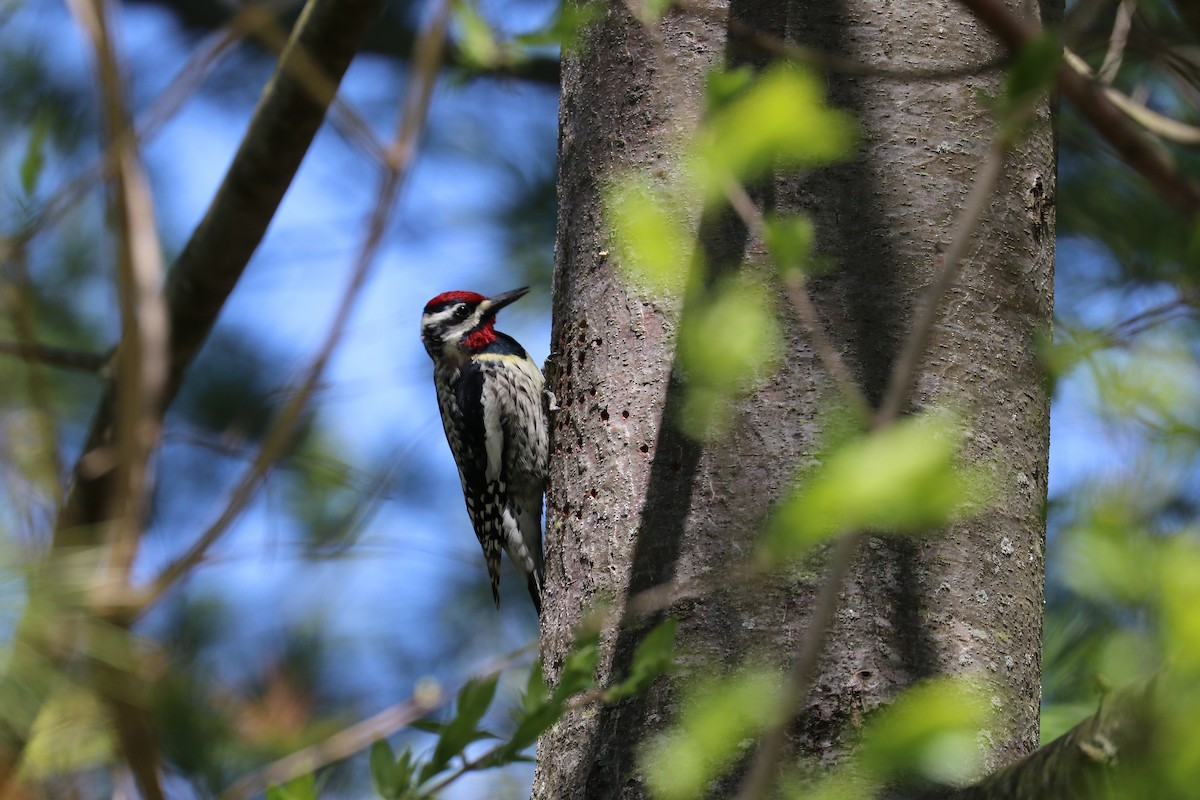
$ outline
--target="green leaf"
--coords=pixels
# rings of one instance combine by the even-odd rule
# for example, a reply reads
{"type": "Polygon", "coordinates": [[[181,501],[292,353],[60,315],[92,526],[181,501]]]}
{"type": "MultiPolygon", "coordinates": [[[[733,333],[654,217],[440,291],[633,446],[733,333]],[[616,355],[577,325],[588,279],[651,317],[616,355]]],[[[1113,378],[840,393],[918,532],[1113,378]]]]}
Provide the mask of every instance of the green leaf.
{"type": "Polygon", "coordinates": [[[730,69],[715,69],[709,73],[706,84],[706,94],[707,108],[710,114],[725,106],[742,93],[753,83],[756,74],[754,69],[748,66],[741,66],[730,69]]]}
{"type": "Polygon", "coordinates": [[[693,155],[694,173],[701,187],[709,197],[724,196],[726,182],[731,178],[744,182],[754,181],[773,168],[808,168],[828,164],[848,157],[854,145],[855,128],[851,115],[825,104],[822,82],[812,73],[792,65],[770,67],[749,87],[714,113],[698,135],[693,155]]]}
{"type": "Polygon", "coordinates": [[[398,780],[396,773],[396,759],[390,744],[384,739],[379,739],[372,746],[369,756],[369,768],[373,783],[379,795],[385,800],[400,800],[407,786],[398,780]]]}
{"type": "Polygon", "coordinates": [[[274,785],[267,788],[266,795],[266,800],[318,800],[314,776],[310,773],[294,779],[282,785],[274,785]]]}
{"type": "Polygon", "coordinates": [[[20,166],[20,178],[22,188],[26,195],[31,195],[36,187],[45,165],[45,144],[50,130],[52,117],[49,113],[43,112],[35,116],[24,156],[20,166]]]}
{"type": "Polygon", "coordinates": [[[433,753],[420,772],[419,782],[423,783],[447,767],[452,759],[462,754],[467,746],[490,735],[477,729],[478,723],[486,713],[494,697],[499,675],[492,675],[468,681],[458,693],[454,718],[443,725],[433,753]]]}
{"type": "Polygon", "coordinates": [[[623,682],[610,688],[605,694],[605,701],[612,702],[640,694],[646,691],[656,678],[672,668],[677,621],[671,617],[650,630],[638,645],[634,653],[628,676],[623,682]]]}
{"type": "Polygon", "coordinates": [[[683,710],[678,721],[645,751],[642,760],[642,770],[655,797],[661,800],[687,800],[704,796],[709,783],[721,774],[752,746],[759,733],[779,714],[779,676],[773,672],[755,669],[745,669],[738,673],[707,680],[687,693],[682,702],[683,710]]]}
{"type": "Polygon", "coordinates": [[[691,233],[681,221],[684,212],[667,195],[643,177],[628,177],[609,186],[605,194],[605,210],[617,257],[617,266],[626,280],[638,287],[660,292],[676,293],[682,290],[693,255],[693,243],[691,233]]]}
{"type": "Polygon", "coordinates": [[[540,664],[535,664],[531,670],[521,708],[516,715],[516,728],[506,743],[497,750],[490,764],[496,766],[518,760],[521,752],[536,742],[537,738],[561,718],[569,698],[581,692],[594,688],[600,631],[598,627],[585,624],[577,634],[577,638],[566,658],[557,684],[551,692],[547,689],[540,664]]]}
{"type": "Polygon", "coordinates": [[[440,734],[445,726],[445,723],[436,720],[424,719],[411,723],[410,727],[418,730],[437,735],[440,734]]]}
{"type": "Polygon", "coordinates": [[[781,506],[769,525],[759,554],[770,564],[797,558],[814,546],[838,534],[854,530],[889,532],[915,532],[941,526],[974,503],[981,503],[987,495],[983,468],[963,467],[956,457],[962,437],[959,422],[948,413],[934,411],[911,417],[885,429],[848,441],[832,451],[806,478],[798,491],[781,506]]]}
{"type": "Polygon", "coordinates": [[[981,752],[977,742],[980,730],[987,722],[987,708],[981,697],[982,687],[961,679],[941,678],[908,688],[868,724],[858,758],[869,772],[882,777],[898,772],[915,772],[938,782],[961,782],[977,774],[981,766],[981,752]]]}
{"type": "Polygon", "coordinates": [[[491,26],[482,15],[476,5],[468,0],[458,0],[454,4],[455,18],[459,26],[460,34],[457,44],[465,62],[478,67],[490,67],[499,62],[501,57],[501,50],[491,26]]]}
{"type": "Polygon", "coordinates": [[[815,232],[812,222],[807,216],[800,214],[792,215],[769,215],[763,219],[766,244],[777,267],[784,276],[796,273],[802,276],[811,272],[814,262],[813,249],[815,238],[815,232]]]}
{"type": "Polygon", "coordinates": [[[679,357],[688,374],[688,391],[681,419],[683,430],[698,440],[712,438],[725,432],[734,400],[771,371],[780,352],[779,346],[782,336],[774,311],[774,298],[761,283],[744,273],[720,283],[707,302],[698,301],[685,317],[678,344],[679,357]]]}
{"type": "Polygon", "coordinates": [[[1008,108],[1012,109],[1027,102],[1048,89],[1054,80],[1062,57],[1062,43],[1052,31],[1046,31],[1023,48],[1017,55],[1009,71],[1006,82],[1005,97],[1008,108]]]}
{"type": "Polygon", "coordinates": [[[561,2],[552,20],[545,28],[515,37],[514,41],[517,45],[527,48],[550,46],[558,46],[566,56],[577,52],[580,38],[584,29],[604,16],[605,10],[602,2],[561,2]]]}

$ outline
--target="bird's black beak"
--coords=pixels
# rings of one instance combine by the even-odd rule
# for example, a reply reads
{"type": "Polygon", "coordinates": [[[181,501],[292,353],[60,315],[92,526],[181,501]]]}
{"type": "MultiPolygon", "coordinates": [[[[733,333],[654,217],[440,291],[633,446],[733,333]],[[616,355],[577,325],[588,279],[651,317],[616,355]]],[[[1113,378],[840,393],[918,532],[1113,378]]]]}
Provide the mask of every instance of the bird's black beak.
{"type": "Polygon", "coordinates": [[[529,292],[529,287],[522,287],[484,300],[481,304],[484,308],[484,316],[493,316],[500,310],[515,301],[519,299],[529,292]]]}

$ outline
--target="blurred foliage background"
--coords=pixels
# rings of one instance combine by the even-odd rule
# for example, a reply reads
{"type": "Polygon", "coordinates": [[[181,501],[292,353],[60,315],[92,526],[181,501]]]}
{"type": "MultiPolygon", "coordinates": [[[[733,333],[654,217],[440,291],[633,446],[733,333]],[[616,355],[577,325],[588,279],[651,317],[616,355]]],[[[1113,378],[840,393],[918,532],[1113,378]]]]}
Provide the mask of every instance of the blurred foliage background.
{"type": "MultiPolygon", "coordinates": [[[[438,82],[421,152],[369,287],[296,441],[258,499],[202,564],[134,629],[161,686],[153,711],[169,767],[171,797],[209,797],[246,773],[432,685],[458,687],[478,666],[535,637],[536,622],[526,604],[509,601],[496,616],[442,433],[417,328],[424,300],[449,288],[493,292],[530,284],[535,290],[500,320],[540,363],[546,357],[553,234],[558,35],[577,22],[550,0],[492,0],[457,4],[450,61],[438,82]]],[[[1173,663],[1181,687],[1171,719],[1196,719],[1199,700],[1189,680],[1200,665],[1200,550],[1196,546],[1200,371],[1195,305],[1200,236],[1111,154],[1087,123],[1062,106],[1057,246],[1056,339],[1045,346],[1053,384],[1043,737],[1052,738],[1095,709],[1102,692],[1173,663]]],[[[376,167],[343,128],[326,127],[166,421],[150,523],[134,573],[147,578],[182,551],[219,514],[234,481],[321,339],[371,206],[376,167]]],[[[0,252],[4,272],[0,340],[31,340],[102,358],[118,336],[112,238],[97,181],[99,110],[89,52],[65,8],[49,0],[9,0],[0,7],[0,252]]],[[[176,254],[205,209],[275,61],[268,49],[249,41],[231,48],[202,76],[187,61],[231,15],[225,3],[165,0],[121,4],[117,28],[134,114],[153,129],[144,142],[167,260],[176,254]],[[182,78],[204,78],[168,119],[155,110],[182,78]]],[[[101,386],[97,375],[0,358],[0,624],[8,642],[24,607],[29,569],[44,553],[64,469],[77,455],[101,386]]],[[[1071,4],[1063,39],[1118,90],[1151,109],[1191,125],[1200,124],[1200,32],[1190,11],[1167,0],[1071,4]]],[[[100,797],[127,779],[109,770],[114,750],[97,699],[68,673],[41,718],[24,769],[53,797],[100,797]]],[[[424,5],[394,0],[343,85],[346,101],[373,127],[385,129],[395,114],[424,5]]],[[[530,770],[520,767],[456,783],[447,797],[523,797],[530,770]]],[[[366,753],[321,775],[323,795],[351,797],[370,794],[366,753]]],[[[1196,176],[1196,145],[1159,140],[1184,175],[1196,176]]],[[[1181,788],[1192,774],[1181,766],[1170,778],[1181,788]]],[[[298,8],[283,4],[279,24],[288,25],[298,8]]]]}

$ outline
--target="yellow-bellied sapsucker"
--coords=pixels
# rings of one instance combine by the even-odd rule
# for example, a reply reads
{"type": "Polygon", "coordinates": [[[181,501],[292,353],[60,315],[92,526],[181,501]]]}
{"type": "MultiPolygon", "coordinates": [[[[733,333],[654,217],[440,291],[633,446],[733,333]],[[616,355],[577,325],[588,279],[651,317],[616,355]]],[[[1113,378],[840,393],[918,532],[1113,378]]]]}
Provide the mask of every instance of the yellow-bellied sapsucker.
{"type": "Polygon", "coordinates": [[[498,609],[501,549],[505,550],[525,579],[535,606],[540,616],[543,563],[541,520],[548,457],[548,422],[543,402],[544,382],[539,369],[517,340],[494,329],[496,313],[528,292],[526,287],[488,298],[474,292],[456,291],[439,294],[425,305],[422,320],[422,341],[433,362],[437,398],[446,436],[456,462],[469,515],[485,556],[494,599],[498,609]]]}

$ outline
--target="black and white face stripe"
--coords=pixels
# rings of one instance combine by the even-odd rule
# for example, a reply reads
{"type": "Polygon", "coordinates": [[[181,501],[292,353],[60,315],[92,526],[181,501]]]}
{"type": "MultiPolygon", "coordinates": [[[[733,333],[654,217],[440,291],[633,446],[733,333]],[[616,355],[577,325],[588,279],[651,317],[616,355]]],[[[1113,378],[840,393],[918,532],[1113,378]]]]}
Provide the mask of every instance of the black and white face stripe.
{"type": "Polygon", "coordinates": [[[486,302],[475,304],[459,300],[449,302],[426,310],[422,318],[422,339],[428,352],[435,358],[448,346],[456,345],[473,331],[483,324],[487,308],[486,302]]]}

